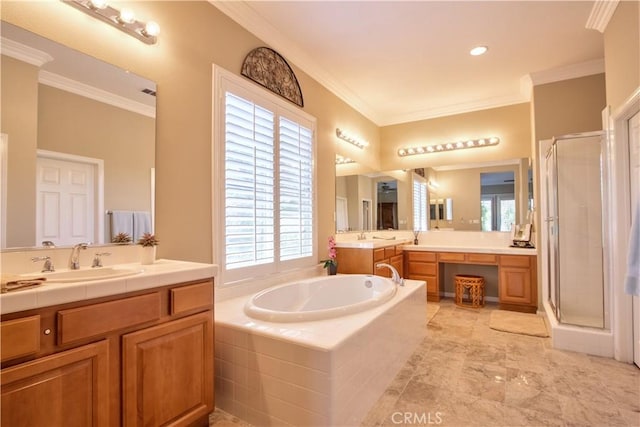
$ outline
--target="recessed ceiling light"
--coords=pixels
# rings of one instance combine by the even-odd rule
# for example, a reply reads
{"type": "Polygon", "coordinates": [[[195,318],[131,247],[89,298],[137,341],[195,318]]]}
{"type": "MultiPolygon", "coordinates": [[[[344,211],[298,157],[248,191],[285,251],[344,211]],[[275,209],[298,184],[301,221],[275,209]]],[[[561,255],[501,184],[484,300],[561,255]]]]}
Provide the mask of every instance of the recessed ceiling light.
{"type": "Polygon", "coordinates": [[[477,46],[470,50],[470,54],[473,56],[478,56],[483,54],[487,52],[488,48],[485,46],[477,46]]]}

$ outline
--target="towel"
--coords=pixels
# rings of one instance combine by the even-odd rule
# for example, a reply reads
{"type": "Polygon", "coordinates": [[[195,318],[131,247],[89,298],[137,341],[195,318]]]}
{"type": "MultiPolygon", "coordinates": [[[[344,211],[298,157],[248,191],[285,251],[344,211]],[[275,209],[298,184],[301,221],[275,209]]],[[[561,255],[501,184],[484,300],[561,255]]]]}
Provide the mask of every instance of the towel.
{"type": "Polygon", "coordinates": [[[133,226],[133,211],[113,210],[111,216],[111,241],[118,233],[126,233],[130,236],[133,236],[134,227],[133,226]]]}
{"type": "Polygon", "coordinates": [[[151,217],[149,211],[133,211],[133,241],[136,242],[141,238],[144,233],[152,233],[151,224],[151,217]]]}
{"type": "Polygon", "coordinates": [[[33,287],[38,286],[42,284],[46,281],[46,277],[41,277],[25,278],[20,276],[14,275],[4,275],[4,273],[0,279],[0,293],[4,293],[20,289],[24,289],[33,287]]]}
{"type": "Polygon", "coordinates": [[[628,252],[627,273],[625,281],[625,292],[632,295],[640,297],[640,197],[636,204],[630,234],[628,252]]]}

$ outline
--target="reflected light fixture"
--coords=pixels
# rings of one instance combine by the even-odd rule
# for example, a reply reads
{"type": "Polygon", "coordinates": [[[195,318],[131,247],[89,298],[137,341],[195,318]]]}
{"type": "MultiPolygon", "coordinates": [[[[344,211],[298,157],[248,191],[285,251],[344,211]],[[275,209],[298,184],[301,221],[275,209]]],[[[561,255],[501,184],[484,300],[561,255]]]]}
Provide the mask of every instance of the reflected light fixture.
{"type": "Polygon", "coordinates": [[[369,142],[358,137],[352,135],[336,127],[336,133],[337,137],[346,141],[352,144],[361,149],[363,149],[369,145],[369,142]]]}
{"type": "Polygon", "coordinates": [[[398,156],[403,157],[413,155],[435,153],[439,152],[452,151],[471,148],[476,148],[486,146],[494,146],[499,144],[500,140],[498,137],[491,137],[487,138],[483,138],[474,140],[466,140],[442,144],[437,144],[415,147],[400,148],[397,152],[398,156]]]}
{"type": "Polygon", "coordinates": [[[338,154],[336,154],[335,164],[337,165],[344,164],[355,163],[355,161],[347,157],[342,156],[338,154]]]}
{"type": "Polygon", "coordinates": [[[136,19],[135,14],[131,9],[123,8],[120,10],[108,4],[107,0],[62,0],[63,2],[80,10],[95,18],[107,23],[140,40],[147,44],[155,44],[160,31],[159,25],[154,21],[143,22],[136,19]]]}

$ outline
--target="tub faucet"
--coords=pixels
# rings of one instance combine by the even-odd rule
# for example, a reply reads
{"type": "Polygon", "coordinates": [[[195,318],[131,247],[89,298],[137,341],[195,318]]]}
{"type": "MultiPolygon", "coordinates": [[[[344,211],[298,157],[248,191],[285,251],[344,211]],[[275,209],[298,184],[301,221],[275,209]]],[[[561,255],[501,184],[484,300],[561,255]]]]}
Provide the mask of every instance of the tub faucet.
{"type": "Polygon", "coordinates": [[[391,279],[395,284],[400,286],[404,286],[404,279],[400,277],[399,273],[398,272],[392,265],[385,263],[380,263],[376,264],[376,266],[377,270],[383,267],[386,267],[391,271],[392,275],[391,279]]]}
{"type": "Polygon", "coordinates": [[[80,249],[86,250],[89,244],[85,243],[80,243],[73,246],[70,258],[69,264],[69,268],[72,270],[77,270],[80,268],[79,255],[80,249]]]}

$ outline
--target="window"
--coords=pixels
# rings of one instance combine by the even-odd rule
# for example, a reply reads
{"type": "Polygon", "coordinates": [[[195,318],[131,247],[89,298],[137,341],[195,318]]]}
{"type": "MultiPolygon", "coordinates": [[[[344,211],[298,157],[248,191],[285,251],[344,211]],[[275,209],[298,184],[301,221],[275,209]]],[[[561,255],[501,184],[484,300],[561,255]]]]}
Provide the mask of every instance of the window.
{"type": "Polygon", "coordinates": [[[481,221],[482,231],[510,231],[513,223],[515,223],[515,200],[512,194],[500,195],[482,196],[481,203],[481,221]]]}
{"type": "Polygon", "coordinates": [[[427,198],[427,185],[426,180],[418,175],[414,174],[413,177],[413,230],[427,231],[427,207],[428,203],[427,198]]]}
{"type": "Polygon", "coordinates": [[[315,264],[315,185],[314,180],[315,120],[297,108],[241,78],[214,66],[214,144],[213,151],[215,170],[213,192],[215,225],[214,254],[221,267],[221,282],[227,283],[315,264]]]}

